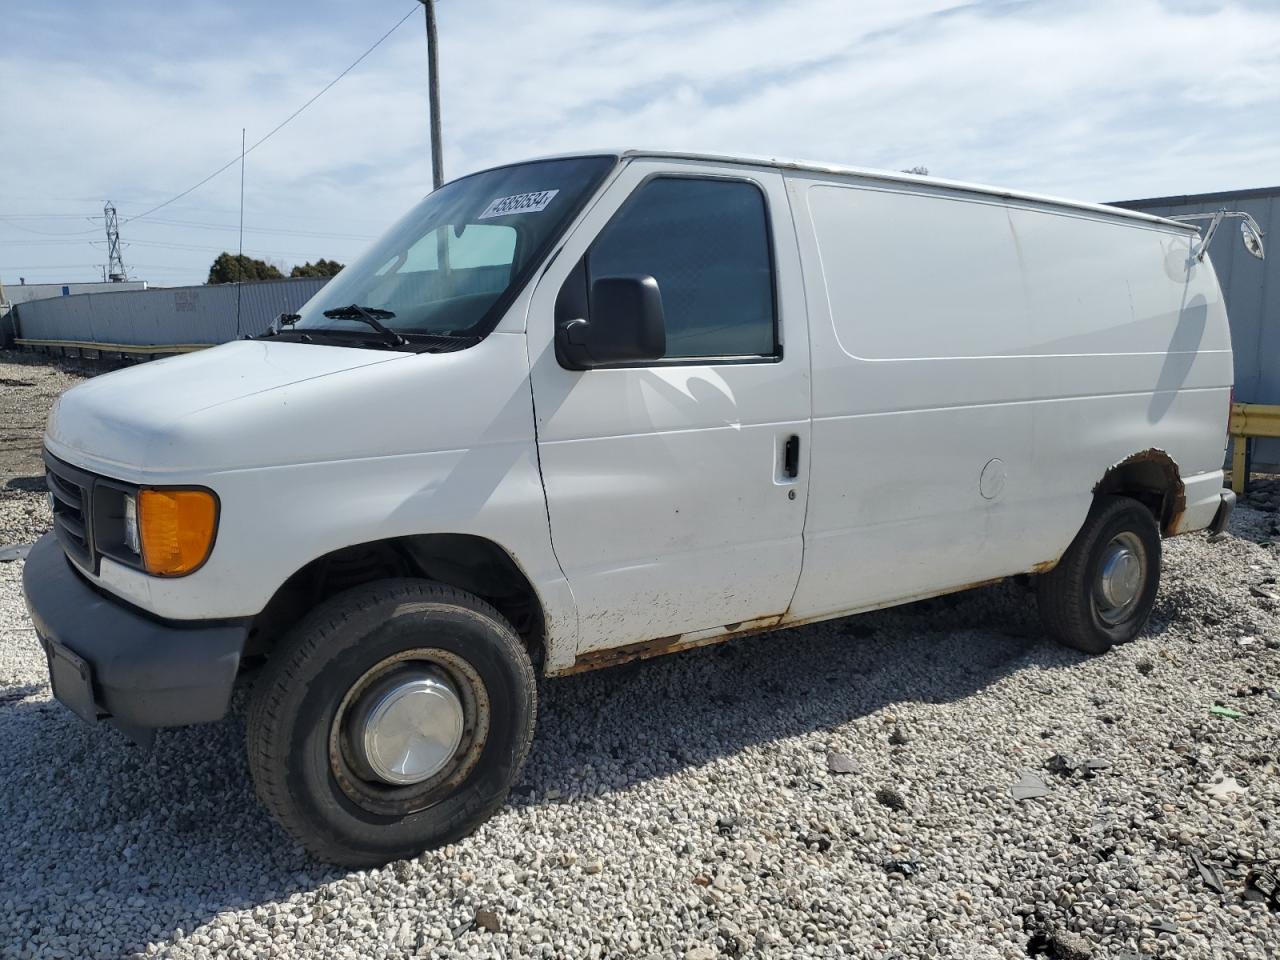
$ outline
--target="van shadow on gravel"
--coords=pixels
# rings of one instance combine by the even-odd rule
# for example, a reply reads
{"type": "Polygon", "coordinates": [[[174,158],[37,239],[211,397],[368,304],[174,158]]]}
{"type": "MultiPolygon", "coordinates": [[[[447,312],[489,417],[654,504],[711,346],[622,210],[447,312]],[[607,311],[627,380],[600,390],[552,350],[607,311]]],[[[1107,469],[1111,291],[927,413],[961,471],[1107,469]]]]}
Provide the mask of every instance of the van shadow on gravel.
{"type": "Polygon", "coordinates": [[[45,493],[48,489],[44,475],[34,475],[32,476],[20,476],[9,479],[4,485],[3,489],[28,493],[45,493]]]}
{"type": "MultiPolygon", "coordinates": [[[[59,934],[80,936],[85,955],[119,955],[191,930],[223,911],[248,908],[321,885],[346,873],[306,857],[256,803],[244,756],[244,694],[225,723],[161,732],[150,755],[134,748],[112,729],[88,727],[36,690],[0,686],[0,725],[0,849],[0,944],[42,941],[59,934]],[[73,929],[64,910],[75,900],[109,925],[89,936],[73,929]]],[[[574,770],[589,762],[619,788],[711,761],[759,743],[831,728],[903,701],[949,702],[965,697],[1022,668],[1071,666],[1081,658],[1041,639],[1031,595],[1013,584],[849,619],[746,638],[724,645],[542,684],[538,732],[528,766],[511,802],[520,807],[545,803],[547,794],[569,796],[575,788],[574,770]]]]}
{"type": "Polygon", "coordinates": [[[630,783],[674,773],[762,743],[833,728],[892,705],[907,702],[944,703],[962,699],[1020,668],[1070,666],[1082,658],[1043,639],[1032,593],[1011,583],[836,621],[752,636],[682,654],[635,663],[544,684],[538,737],[516,799],[536,801],[551,789],[565,796],[575,787],[574,770],[591,761],[601,779],[612,782],[619,773],[630,783]]]}

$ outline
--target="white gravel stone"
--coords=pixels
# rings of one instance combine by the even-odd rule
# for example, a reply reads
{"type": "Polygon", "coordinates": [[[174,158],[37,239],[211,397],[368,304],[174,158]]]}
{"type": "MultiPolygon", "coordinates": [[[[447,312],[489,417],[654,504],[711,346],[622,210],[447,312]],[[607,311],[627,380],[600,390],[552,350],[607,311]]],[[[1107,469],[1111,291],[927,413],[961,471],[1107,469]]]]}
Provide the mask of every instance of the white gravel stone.
{"type": "MultiPolygon", "coordinates": [[[[107,728],[91,729],[50,699],[44,662],[21,601],[21,562],[0,563],[0,957],[690,957],[743,956],[1025,958],[1031,937],[1055,938],[1094,957],[1272,958],[1280,939],[1280,915],[1241,897],[1248,870],[1280,859],[1280,701],[1280,625],[1273,602],[1250,592],[1275,586],[1278,485],[1262,485],[1216,543],[1199,534],[1168,541],[1159,603],[1144,637],[1101,658],[1088,659],[1044,640],[1027,590],[1007,585],[544,684],[533,756],[511,802],[471,838],[379,870],[344,872],[307,859],[265,815],[255,799],[243,756],[243,695],[226,723],[162,733],[147,755],[107,728]],[[1023,770],[1034,770],[1051,790],[1046,797],[1016,803],[1008,790],[1023,770]],[[1091,776],[1043,768],[1053,754],[1111,764],[1091,776]],[[1222,873],[1226,895],[1208,890],[1191,859],[1192,850],[1222,873]],[[1244,789],[1216,799],[1199,786],[1230,779],[1244,789]],[[832,773],[831,753],[848,758],[855,773],[832,773]],[[1242,712],[1238,720],[1209,713],[1216,702],[1242,712]],[[882,789],[895,790],[904,806],[876,801],[882,789]]],[[[32,538],[48,524],[36,492],[10,491],[0,502],[0,530],[32,538]]],[[[66,376],[0,363],[0,380],[66,376]]]]}

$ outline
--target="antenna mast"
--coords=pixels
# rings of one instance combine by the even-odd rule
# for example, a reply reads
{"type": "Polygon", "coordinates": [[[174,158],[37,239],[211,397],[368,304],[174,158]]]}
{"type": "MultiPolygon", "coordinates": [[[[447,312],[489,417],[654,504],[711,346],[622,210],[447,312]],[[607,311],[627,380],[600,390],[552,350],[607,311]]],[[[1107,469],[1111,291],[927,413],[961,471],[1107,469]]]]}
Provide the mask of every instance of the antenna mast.
{"type": "Polygon", "coordinates": [[[107,278],[112,282],[122,282],[128,279],[122,258],[116,209],[108,200],[104,207],[106,233],[109,257],[107,268],[107,278]]]}

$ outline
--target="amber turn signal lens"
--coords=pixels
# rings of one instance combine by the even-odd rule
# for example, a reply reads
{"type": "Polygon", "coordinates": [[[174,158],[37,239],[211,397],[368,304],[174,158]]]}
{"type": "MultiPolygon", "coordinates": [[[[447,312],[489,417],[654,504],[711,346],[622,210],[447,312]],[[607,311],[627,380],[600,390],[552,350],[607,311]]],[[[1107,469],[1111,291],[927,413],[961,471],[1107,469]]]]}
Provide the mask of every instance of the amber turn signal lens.
{"type": "Polygon", "coordinates": [[[144,489],[139,493],[137,509],[143,562],[148,573],[159,576],[181,576],[195,570],[207,559],[213,543],[217,520],[217,504],[213,494],[205,490],[183,489],[144,489]]]}

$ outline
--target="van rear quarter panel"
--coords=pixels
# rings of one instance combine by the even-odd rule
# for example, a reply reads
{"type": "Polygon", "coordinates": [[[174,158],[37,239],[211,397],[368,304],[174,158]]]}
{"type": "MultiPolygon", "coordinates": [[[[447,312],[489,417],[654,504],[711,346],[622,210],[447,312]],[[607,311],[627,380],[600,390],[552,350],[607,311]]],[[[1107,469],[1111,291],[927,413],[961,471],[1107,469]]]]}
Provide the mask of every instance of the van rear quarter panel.
{"type": "Polygon", "coordinates": [[[790,613],[799,618],[873,607],[1038,568],[1057,561],[1083,523],[1095,487],[1110,466],[1151,447],[1169,453],[1187,486],[1187,530],[1207,525],[1217,504],[1232,374],[1229,334],[1221,295],[1209,261],[1188,266],[1193,234],[1177,228],[1086,211],[922,186],[798,174],[787,176],[804,268],[811,331],[813,376],[813,457],[804,569],[790,613]]]}

